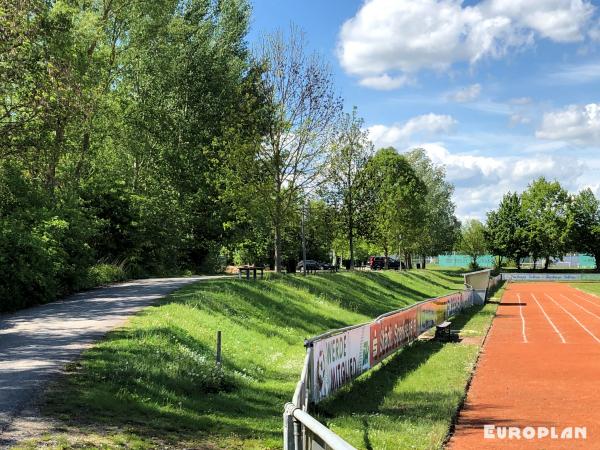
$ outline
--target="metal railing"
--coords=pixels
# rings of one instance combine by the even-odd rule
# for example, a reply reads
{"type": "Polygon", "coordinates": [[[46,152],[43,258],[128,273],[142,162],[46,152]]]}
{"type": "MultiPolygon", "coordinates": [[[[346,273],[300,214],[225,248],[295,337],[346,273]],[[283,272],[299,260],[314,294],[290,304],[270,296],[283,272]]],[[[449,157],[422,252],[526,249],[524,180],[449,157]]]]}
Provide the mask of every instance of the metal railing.
{"type": "Polygon", "coordinates": [[[285,407],[284,416],[284,450],[357,450],[351,445],[317,420],[307,413],[292,403],[287,403],[285,407]]]}

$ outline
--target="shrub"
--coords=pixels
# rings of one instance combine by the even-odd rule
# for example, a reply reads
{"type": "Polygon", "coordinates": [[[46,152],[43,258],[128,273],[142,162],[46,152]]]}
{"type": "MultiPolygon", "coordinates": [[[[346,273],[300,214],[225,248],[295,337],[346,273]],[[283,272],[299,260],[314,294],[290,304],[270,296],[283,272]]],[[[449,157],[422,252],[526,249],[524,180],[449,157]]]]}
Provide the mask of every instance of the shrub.
{"type": "Polygon", "coordinates": [[[87,275],[88,286],[91,287],[99,286],[121,281],[125,281],[127,277],[125,270],[121,266],[113,264],[98,264],[89,268],[87,275]]]}

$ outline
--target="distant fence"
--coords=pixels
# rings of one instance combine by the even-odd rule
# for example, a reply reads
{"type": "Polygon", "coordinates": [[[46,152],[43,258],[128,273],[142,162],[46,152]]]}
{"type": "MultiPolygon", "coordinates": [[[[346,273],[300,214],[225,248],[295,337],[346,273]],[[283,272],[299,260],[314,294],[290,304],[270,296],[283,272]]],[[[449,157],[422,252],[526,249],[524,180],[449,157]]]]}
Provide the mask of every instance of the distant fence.
{"type": "Polygon", "coordinates": [[[305,341],[307,352],[301,378],[297,385],[292,402],[287,404],[284,413],[284,450],[350,449],[354,448],[318,422],[308,414],[309,405],[318,403],[363,373],[373,368],[386,358],[417,339],[419,335],[474,304],[478,297],[474,289],[468,286],[466,290],[419,302],[408,307],[386,313],[367,323],[333,330],[305,341]]]}
{"type": "MultiPolygon", "coordinates": [[[[459,254],[452,254],[448,255],[438,255],[438,262],[439,266],[444,267],[468,267],[472,262],[472,257],[467,255],[459,254]]],[[[484,255],[477,258],[477,263],[479,267],[493,267],[494,263],[494,259],[493,255],[484,255]]]]}
{"type": "Polygon", "coordinates": [[[544,273],[528,273],[506,272],[501,274],[503,280],[514,281],[600,281],[600,274],[592,273],[552,273],[548,272],[544,273]]]}

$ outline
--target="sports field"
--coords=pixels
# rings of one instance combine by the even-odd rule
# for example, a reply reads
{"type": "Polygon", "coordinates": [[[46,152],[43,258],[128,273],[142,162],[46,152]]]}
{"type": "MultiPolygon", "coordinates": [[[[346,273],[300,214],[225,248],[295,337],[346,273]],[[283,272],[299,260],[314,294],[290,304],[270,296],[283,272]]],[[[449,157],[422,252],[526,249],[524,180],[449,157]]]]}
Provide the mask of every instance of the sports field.
{"type": "Polygon", "coordinates": [[[463,409],[459,416],[455,431],[447,447],[453,450],[472,449],[567,449],[600,449],[600,410],[598,406],[598,384],[600,380],[600,298],[563,283],[512,283],[507,286],[485,345],[463,409]]]}

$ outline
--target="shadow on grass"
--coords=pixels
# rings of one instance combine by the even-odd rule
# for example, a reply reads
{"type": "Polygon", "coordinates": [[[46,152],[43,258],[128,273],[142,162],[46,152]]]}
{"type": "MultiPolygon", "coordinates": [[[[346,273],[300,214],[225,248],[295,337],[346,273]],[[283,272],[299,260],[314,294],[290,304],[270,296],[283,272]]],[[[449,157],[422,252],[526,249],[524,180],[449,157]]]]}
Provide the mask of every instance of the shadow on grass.
{"type": "MultiPolygon", "coordinates": [[[[223,380],[213,372],[214,349],[167,317],[159,314],[161,326],[133,327],[110,333],[103,342],[86,352],[80,366],[52,389],[45,411],[48,416],[65,420],[69,424],[111,429],[127,429],[139,436],[152,439],[173,434],[173,440],[183,440],[186,436],[199,437],[216,436],[217,441],[233,436],[261,440],[277,447],[281,439],[281,409],[290,400],[298,374],[292,374],[288,365],[274,366],[267,361],[258,361],[251,367],[239,367],[225,355],[223,380]]],[[[232,280],[213,280],[185,288],[168,298],[166,302],[186,306],[185,313],[194,314],[194,310],[208,312],[215,321],[231,322],[238,327],[258,332],[268,338],[277,337],[287,344],[301,348],[300,332],[307,337],[347,325],[356,317],[348,313],[342,321],[338,307],[372,318],[391,309],[431,297],[417,285],[406,286],[407,280],[382,274],[363,273],[357,274],[326,274],[308,277],[288,276],[276,280],[252,282],[232,280]]],[[[371,383],[383,392],[372,395],[360,408],[375,408],[392,388],[395,382],[417,368],[442,346],[437,343],[417,343],[390,360],[370,377],[356,383],[371,383]]],[[[368,422],[365,428],[365,442],[369,442],[368,422]]],[[[144,313],[154,317],[154,308],[144,313]]]]}
{"type": "Polygon", "coordinates": [[[45,416],[61,420],[67,425],[107,429],[127,429],[141,437],[167,439],[169,434],[175,432],[174,440],[200,436],[219,435],[260,436],[265,439],[280,439],[274,421],[279,421],[278,413],[290,394],[267,386],[265,378],[274,379],[287,377],[275,370],[254,372],[250,369],[238,367],[230,360],[224,359],[222,372],[215,372],[213,351],[181,329],[158,327],[145,329],[123,330],[111,333],[103,343],[87,351],[82,366],[73,365],[68,377],[50,388],[43,409],[45,416]]]}

